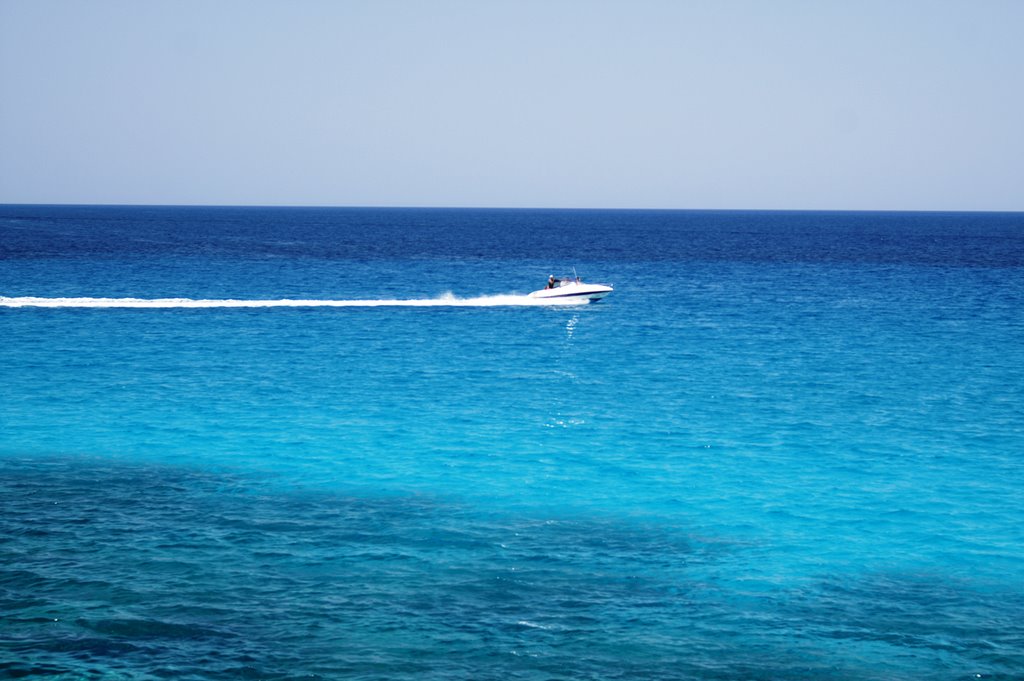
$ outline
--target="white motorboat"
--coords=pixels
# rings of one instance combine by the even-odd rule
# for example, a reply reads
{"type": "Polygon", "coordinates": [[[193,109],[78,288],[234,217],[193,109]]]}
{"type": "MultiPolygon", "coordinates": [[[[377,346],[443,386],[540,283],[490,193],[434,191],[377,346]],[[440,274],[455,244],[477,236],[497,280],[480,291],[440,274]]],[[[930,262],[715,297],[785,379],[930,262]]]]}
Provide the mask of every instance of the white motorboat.
{"type": "Polygon", "coordinates": [[[582,282],[579,277],[557,279],[552,275],[546,288],[530,293],[530,298],[541,299],[548,299],[568,302],[573,300],[590,302],[601,300],[614,290],[611,286],[599,284],[590,284],[582,282]]]}

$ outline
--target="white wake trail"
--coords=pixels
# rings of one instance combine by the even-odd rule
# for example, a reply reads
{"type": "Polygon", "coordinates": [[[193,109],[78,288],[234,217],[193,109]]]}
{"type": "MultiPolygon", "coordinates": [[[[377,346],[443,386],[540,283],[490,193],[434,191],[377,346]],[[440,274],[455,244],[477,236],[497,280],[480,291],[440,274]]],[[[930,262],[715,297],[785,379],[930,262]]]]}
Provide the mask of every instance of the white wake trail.
{"type": "Polygon", "coordinates": [[[559,299],[537,299],[524,295],[509,294],[466,298],[457,298],[449,293],[441,297],[430,299],[369,299],[365,300],[293,299],[259,300],[217,299],[164,298],[156,299],[130,298],[68,297],[49,298],[43,297],[0,297],[0,307],[87,308],[148,308],[152,309],[201,308],[337,307],[483,307],[506,306],[543,306],[587,303],[587,300],[559,299]]]}

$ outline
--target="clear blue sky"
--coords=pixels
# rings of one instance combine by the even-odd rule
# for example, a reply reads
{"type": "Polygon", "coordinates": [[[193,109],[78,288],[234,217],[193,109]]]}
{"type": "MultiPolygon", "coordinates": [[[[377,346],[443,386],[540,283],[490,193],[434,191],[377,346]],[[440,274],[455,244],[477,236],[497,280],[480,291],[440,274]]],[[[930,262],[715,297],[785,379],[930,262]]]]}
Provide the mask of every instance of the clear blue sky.
{"type": "Polygon", "coordinates": [[[450,1],[178,0],[0,0],[0,203],[98,203],[441,206],[994,210],[1024,210],[1024,1],[656,1],[484,0],[450,1]]]}

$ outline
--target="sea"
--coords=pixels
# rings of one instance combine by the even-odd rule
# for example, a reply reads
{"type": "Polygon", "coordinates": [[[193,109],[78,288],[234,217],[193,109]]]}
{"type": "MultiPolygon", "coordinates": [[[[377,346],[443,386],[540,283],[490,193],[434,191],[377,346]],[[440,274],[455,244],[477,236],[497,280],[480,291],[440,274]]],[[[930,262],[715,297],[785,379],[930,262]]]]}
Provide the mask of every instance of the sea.
{"type": "Polygon", "coordinates": [[[1024,213],[959,213],[200,207],[2,205],[0,226],[0,677],[72,679],[617,680],[955,680],[1024,678],[1024,213]],[[542,305],[527,296],[552,274],[612,285],[615,292],[592,304],[542,305]]]}

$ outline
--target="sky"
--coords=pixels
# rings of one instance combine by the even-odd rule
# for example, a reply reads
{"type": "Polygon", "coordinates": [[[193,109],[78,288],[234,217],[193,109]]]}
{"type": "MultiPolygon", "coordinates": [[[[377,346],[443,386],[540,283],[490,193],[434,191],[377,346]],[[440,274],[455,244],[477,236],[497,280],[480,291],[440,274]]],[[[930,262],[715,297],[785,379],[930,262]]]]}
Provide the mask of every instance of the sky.
{"type": "Polygon", "coordinates": [[[0,203],[904,210],[1024,211],[1024,0],[757,1],[396,0],[0,0],[0,203]]]}

